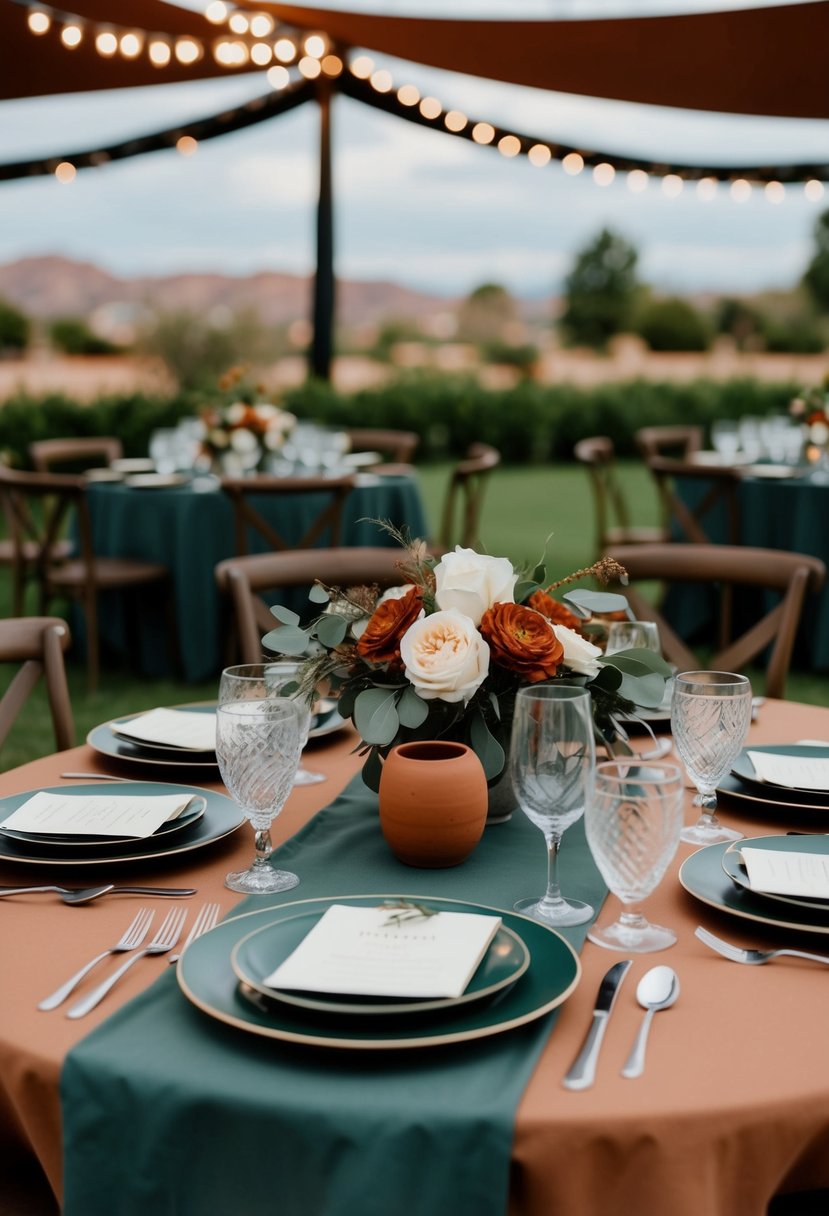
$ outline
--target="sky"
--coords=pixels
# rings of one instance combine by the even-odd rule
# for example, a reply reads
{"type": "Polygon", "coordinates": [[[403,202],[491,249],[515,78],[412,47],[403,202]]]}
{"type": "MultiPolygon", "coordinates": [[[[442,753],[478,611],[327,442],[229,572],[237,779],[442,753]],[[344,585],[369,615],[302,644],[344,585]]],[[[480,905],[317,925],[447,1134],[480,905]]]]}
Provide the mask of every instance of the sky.
{"type": "MultiPolygon", "coordinates": [[[[518,296],[538,298],[559,292],[574,257],[604,226],[622,234],[639,250],[639,275],[662,293],[749,292],[790,287],[800,278],[812,253],[814,224],[829,200],[809,202],[800,187],[788,187],[784,203],[773,205],[757,189],[746,203],[733,202],[725,186],[706,204],[689,191],[669,200],[654,181],[644,194],[631,194],[621,175],[606,189],[595,185],[587,173],[570,178],[555,164],[541,169],[449,135],[403,122],[340,97],[333,110],[336,269],[348,279],[383,279],[448,296],[465,294],[484,282],[500,282],[518,296]]],[[[241,275],[267,270],[307,273],[313,269],[318,132],[316,108],[307,104],[283,117],[202,144],[191,158],[169,150],[82,172],[67,186],[47,177],[0,184],[0,264],[35,255],[62,254],[126,276],[212,270],[241,275]]],[[[399,85],[409,83],[478,119],[567,143],[640,156],[729,163],[829,159],[829,122],[703,114],[558,94],[492,82],[373,55],[399,85]]],[[[0,103],[0,162],[97,146],[219,111],[267,91],[264,74],[216,81],[0,103]]],[[[512,0],[508,12],[526,17],[665,12],[667,0],[512,0]]],[[[418,0],[417,4],[332,0],[329,6],[450,15],[448,0],[418,0]]],[[[468,17],[504,13],[503,0],[455,0],[454,10],[468,17]]],[[[671,10],[711,7],[700,0],[677,0],[671,10]]],[[[746,0],[720,0],[716,7],[743,7],[746,0]]]]}

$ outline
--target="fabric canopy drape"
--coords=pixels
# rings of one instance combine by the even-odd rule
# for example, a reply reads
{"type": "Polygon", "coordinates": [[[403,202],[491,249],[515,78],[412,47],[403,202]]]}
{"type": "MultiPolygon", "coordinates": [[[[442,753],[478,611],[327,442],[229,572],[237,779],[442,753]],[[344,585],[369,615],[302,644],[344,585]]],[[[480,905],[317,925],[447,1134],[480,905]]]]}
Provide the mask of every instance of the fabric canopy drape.
{"type": "MultiPolygon", "coordinates": [[[[829,41],[829,0],[810,0],[794,5],[658,16],[549,20],[468,20],[399,16],[240,0],[239,7],[270,12],[283,22],[307,30],[322,30],[342,46],[357,46],[441,69],[539,88],[612,99],[710,111],[802,118],[829,118],[829,89],[826,85],[825,49],[829,41]]],[[[27,28],[25,6],[0,0],[1,99],[144,85],[227,75],[230,69],[217,67],[209,51],[192,67],[155,68],[143,57],[132,62],[98,57],[88,38],[75,51],[67,51],[53,34],[36,39],[27,28]]],[[[209,46],[221,31],[197,13],[155,0],[64,0],[66,10],[89,20],[173,35],[192,34],[209,46]]]]}

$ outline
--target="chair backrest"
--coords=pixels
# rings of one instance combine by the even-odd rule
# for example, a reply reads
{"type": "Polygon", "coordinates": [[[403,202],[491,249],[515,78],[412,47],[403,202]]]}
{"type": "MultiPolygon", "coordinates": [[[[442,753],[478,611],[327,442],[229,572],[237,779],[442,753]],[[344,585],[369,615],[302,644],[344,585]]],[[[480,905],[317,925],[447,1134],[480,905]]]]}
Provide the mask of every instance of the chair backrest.
{"type": "Polygon", "coordinates": [[[484,443],[475,443],[470,446],[464,459],[457,464],[451,474],[444,501],[439,539],[439,546],[446,552],[458,544],[470,548],[480,547],[479,530],[483,503],[490,475],[501,462],[500,451],[484,443]]]}
{"type": "Polygon", "coordinates": [[[587,468],[593,490],[596,526],[596,553],[599,557],[605,552],[612,527],[627,531],[631,525],[626,502],[616,472],[614,443],[608,436],[594,436],[582,439],[574,447],[575,458],[587,468]]]}
{"type": "Polygon", "coordinates": [[[61,540],[70,513],[74,510],[77,526],[80,555],[89,566],[93,566],[93,552],[84,478],[76,475],[31,472],[16,470],[0,464],[0,501],[13,547],[13,566],[24,570],[27,563],[35,568],[41,577],[45,577],[61,540]]]}
{"type": "Polygon", "coordinates": [[[281,588],[310,587],[317,578],[329,586],[346,587],[375,584],[384,589],[407,581],[400,567],[406,556],[397,547],[339,547],[244,556],[225,560],[216,566],[215,575],[220,589],[231,597],[233,606],[239,661],[245,663],[261,662],[263,654],[261,641],[262,635],[278,626],[262,596],[263,592],[278,592],[281,588]]]}
{"type": "MultiPolygon", "coordinates": [[[[668,584],[699,584],[718,587],[722,591],[740,586],[776,593],[774,606],[762,616],[766,605],[757,597],[758,618],[740,637],[730,641],[706,661],[711,670],[739,671],[770,647],[766,670],[766,694],[772,697],[783,697],[794,644],[806,593],[819,591],[825,582],[826,568],[822,561],[809,555],[741,546],[680,544],[621,546],[614,549],[612,555],[627,571],[631,582],[660,580],[668,584]]],[[[656,621],[659,626],[664,657],[684,671],[699,666],[696,657],[663,616],[633,585],[619,588],[627,597],[636,616],[642,619],[656,621]]]]}
{"type": "Polygon", "coordinates": [[[0,662],[21,664],[0,701],[0,748],[5,741],[21,708],[41,677],[45,678],[57,750],[63,750],[74,745],[74,727],[63,656],[71,641],[68,625],[58,617],[29,617],[0,619],[0,662]]]}
{"type": "Polygon", "coordinates": [[[695,464],[691,461],[654,456],[648,459],[647,464],[656,484],[666,532],[673,539],[699,544],[712,543],[711,525],[718,511],[724,511],[725,542],[734,545],[739,543],[741,529],[738,490],[741,473],[738,467],[695,464]],[[703,482],[703,490],[693,507],[681,494],[676,484],[677,478],[703,482]]]}
{"type": "MultiPolygon", "coordinates": [[[[345,502],[356,485],[355,476],[331,477],[284,478],[258,475],[244,478],[221,478],[221,487],[230,500],[234,510],[235,554],[241,556],[250,553],[250,531],[260,535],[271,549],[278,551],[312,548],[325,538],[330,547],[339,547],[342,527],[342,515],[345,502]],[[284,498],[288,496],[312,498],[316,496],[319,500],[318,509],[300,537],[289,537],[250,500],[261,496],[284,498]]],[[[296,518],[297,512],[288,510],[285,518],[296,518]]]]}
{"type": "Polygon", "coordinates": [[[368,428],[345,428],[350,438],[352,451],[378,451],[389,462],[404,464],[410,464],[419,443],[418,433],[403,430],[368,428]]]}
{"type": "Polygon", "coordinates": [[[695,425],[672,425],[668,426],[651,426],[640,428],[634,433],[634,440],[638,450],[646,461],[653,457],[664,456],[685,460],[702,448],[703,432],[702,427],[695,425]]]}
{"type": "Polygon", "coordinates": [[[118,437],[88,437],[76,438],[72,437],[35,441],[29,445],[29,454],[35,470],[39,472],[49,472],[59,466],[72,465],[74,470],[80,471],[92,464],[108,465],[123,456],[123,445],[118,437]]]}

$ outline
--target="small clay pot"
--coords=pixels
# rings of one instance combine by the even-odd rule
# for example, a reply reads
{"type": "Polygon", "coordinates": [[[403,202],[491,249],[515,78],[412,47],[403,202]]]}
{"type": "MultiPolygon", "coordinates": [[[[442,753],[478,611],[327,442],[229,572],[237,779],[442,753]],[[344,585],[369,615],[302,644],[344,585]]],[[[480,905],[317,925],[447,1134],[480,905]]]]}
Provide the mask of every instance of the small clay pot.
{"type": "Polygon", "coordinates": [[[382,832],[393,853],[405,864],[427,868],[441,868],[457,865],[471,853],[483,834],[487,816],[488,792],[484,770],[476,754],[467,745],[446,741],[418,741],[399,745],[391,750],[385,760],[379,786],[379,812],[382,832]]]}

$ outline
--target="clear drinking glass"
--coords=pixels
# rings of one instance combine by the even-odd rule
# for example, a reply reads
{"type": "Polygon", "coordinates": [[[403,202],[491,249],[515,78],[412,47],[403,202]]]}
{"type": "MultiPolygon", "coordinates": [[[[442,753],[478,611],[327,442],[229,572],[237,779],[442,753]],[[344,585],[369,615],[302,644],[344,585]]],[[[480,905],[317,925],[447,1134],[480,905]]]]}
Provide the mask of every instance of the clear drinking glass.
{"type": "Polygon", "coordinates": [[[594,925],[587,934],[592,942],[610,949],[641,953],[662,950],[674,944],[677,938],[671,929],[649,923],[638,906],[658,885],[678,846],[683,819],[684,788],[682,770],[674,763],[635,764],[628,761],[605,761],[597,764],[594,793],[585,810],[585,827],[588,843],[597,866],[611,892],[621,900],[623,909],[619,919],[606,926],[594,925]]]}
{"type": "Polygon", "coordinates": [[[282,809],[291,789],[301,750],[303,729],[299,704],[291,698],[275,696],[258,699],[231,700],[220,704],[217,710],[216,755],[222,778],[230,794],[253,825],[255,836],[255,859],[247,870],[231,872],[226,876],[225,885],[232,890],[248,894],[268,894],[289,890],[298,885],[300,879],[292,872],[275,869],[270,864],[271,849],[270,824],[282,809]]]}
{"type": "MultiPolygon", "coordinates": [[[[312,713],[310,704],[303,698],[296,697],[294,686],[301,665],[299,661],[280,658],[268,663],[235,665],[224,669],[220,678],[219,703],[232,700],[259,699],[265,696],[286,696],[296,701],[300,713],[303,731],[302,750],[306,745],[311,725],[312,713]]],[[[305,785],[318,783],[327,779],[324,774],[312,772],[304,768],[300,764],[294,777],[293,785],[305,785]]]]}
{"type": "Polygon", "coordinates": [[[558,855],[563,832],[581,817],[591,794],[595,767],[595,752],[591,697],[585,688],[553,684],[520,688],[516,697],[511,740],[511,777],[515,794],[523,812],[544,835],[548,852],[548,880],[544,896],[524,899],[514,904],[515,909],[544,923],[560,926],[583,923],[593,916],[593,908],[586,903],[563,898],[558,881],[558,855]]]}
{"type": "Polygon", "coordinates": [[[643,648],[661,654],[661,647],[658,626],[655,622],[645,621],[616,621],[609,624],[605,651],[607,655],[634,648],[643,648]]]}
{"type": "Polygon", "coordinates": [[[672,732],[677,752],[698,792],[693,804],[701,808],[701,814],[695,826],[682,830],[681,839],[686,842],[701,845],[741,839],[743,834],[723,826],[717,818],[716,786],[731,769],[744,744],[750,724],[752,691],[749,680],[741,674],[711,671],[689,671],[677,675],[674,680],[671,707],[672,732]]]}

